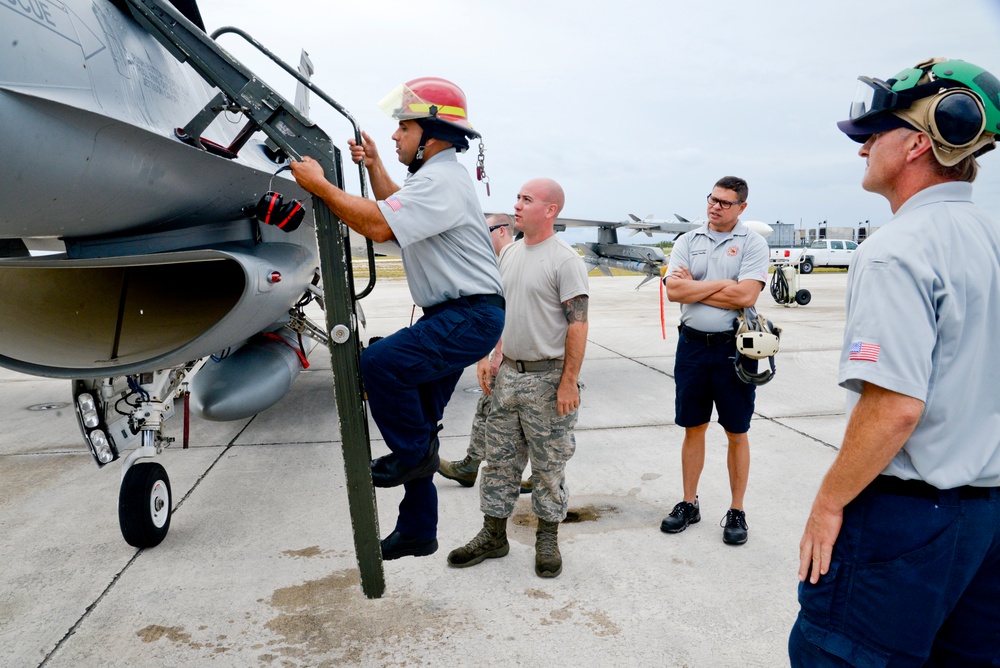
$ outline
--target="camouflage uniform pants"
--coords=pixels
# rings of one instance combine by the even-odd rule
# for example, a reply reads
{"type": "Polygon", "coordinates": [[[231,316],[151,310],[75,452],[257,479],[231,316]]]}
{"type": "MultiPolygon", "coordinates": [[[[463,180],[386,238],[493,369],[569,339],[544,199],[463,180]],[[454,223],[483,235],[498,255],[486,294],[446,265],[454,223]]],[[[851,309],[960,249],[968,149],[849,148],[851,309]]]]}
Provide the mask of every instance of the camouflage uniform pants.
{"type": "Polygon", "coordinates": [[[562,416],[558,415],[556,392],[562,375],[562,370],[520,373],[503,364],[495,380],[492,407],[486,425],[486,446],[487,464],[483,471],[480,491],[482,512],[493,517],[510,517],[518,498],[521,477],[530,459],[534,486],[532,494],[532,509],[538,518],[551,522],[560,522],[565,519],[568,507],[568,493],[565,482],[565,466],[575,451],[574,427],[577,421],[578,411],[562,416]]]}
{"type": "Polygon", "coordinates": [[[481,461],[486,459],[486,423],[489,416],[492,403],[492,394],[487,394],[484,392],[480,397],[477,406],[471,430],[470,443],[467,454],[477,460],[481,461]]]}

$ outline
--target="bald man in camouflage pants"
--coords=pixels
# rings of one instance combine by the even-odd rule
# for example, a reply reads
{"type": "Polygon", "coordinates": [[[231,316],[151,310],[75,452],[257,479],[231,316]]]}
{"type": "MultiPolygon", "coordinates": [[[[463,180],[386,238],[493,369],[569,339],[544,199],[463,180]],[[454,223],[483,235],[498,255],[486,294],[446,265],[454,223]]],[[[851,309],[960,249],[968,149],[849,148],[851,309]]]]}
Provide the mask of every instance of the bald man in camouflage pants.
{"type": "MultiPolygon", "coordinates": [[[[533,179],[521,187],[515,207],[515,227],[525,237],[502,250],[499,264],[507,301],[507,319],[500,345],[504,356],[492,388],[493,402],[486,425],[487,459],[480,490],[484,527],[468,544],[449,553],[448,564],[455,567],[468,567],[509,553],[505,524],[513,511],[525,467],[530,458],[533,475],[532,508],[537,517],[535,573],[541,577],[557,577],[563,569],[557,538],[558,526],[569,510],[564,468],[575,451],[574,429],[580,402],[578,377],[586,346],[588,297],[587,270],[581,258],[566,242],[555,236],[554,223],[565,201],[561,187],[552,179],[533,179]]],[[[488,392],[492,373],[488,358],[478,364],[480,385],[488,392]]]]}
{"type": "MultiPolygon", "coordinates": [[[[475,484],[481,463],[486,459],[486,423],[492,404],[492,386],[484,388],[478,402],[471,429],[470,441],[465,459],[454,461],[440,460],[438,473],[446,478],[457,482],[464,487],[471,487],[475,484]]],[[[504,248],[514,242],[513,219],[509,214],[492,214],[486,218],[493,248],[498,256],[504,248]]],[[[496,349],[491,358],[491,372],[494,378],[502,361],[499,340],[496,349]]],[[[525,494],[531,493],[533,485],[530,478],[520,482],[520,493],[525,494]]]]}

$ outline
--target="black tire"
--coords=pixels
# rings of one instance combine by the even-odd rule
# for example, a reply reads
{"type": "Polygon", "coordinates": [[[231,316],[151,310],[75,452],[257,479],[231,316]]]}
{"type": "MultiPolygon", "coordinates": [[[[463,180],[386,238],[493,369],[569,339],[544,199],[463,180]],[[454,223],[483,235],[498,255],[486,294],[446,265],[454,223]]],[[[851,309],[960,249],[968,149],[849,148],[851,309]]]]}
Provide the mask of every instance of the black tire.
{"type": "Polygon", "coordinates": [[[801,274],[808,274],[812,273],[814,267],[811,258],[806,258],[800,263],[799,270],[801,274]]]}
{"type": "Polygon", "coordinates": [[[807,290],[802,289],[798,291],[795,296],[795,301],[798,305],[803,306],[807,305],[811,300],[811,293],[807,290]]]}
{"type": "Polygon", "coordinates": [[[153,547],[161,543],[169,530],[172,508],[172,495],[168,476],[164,468],[159,464],[146,462],[133,465],[126,473],[121,485],[119,501],[119,522],[123,537],[128,544],[138,548],[153,547]]]}

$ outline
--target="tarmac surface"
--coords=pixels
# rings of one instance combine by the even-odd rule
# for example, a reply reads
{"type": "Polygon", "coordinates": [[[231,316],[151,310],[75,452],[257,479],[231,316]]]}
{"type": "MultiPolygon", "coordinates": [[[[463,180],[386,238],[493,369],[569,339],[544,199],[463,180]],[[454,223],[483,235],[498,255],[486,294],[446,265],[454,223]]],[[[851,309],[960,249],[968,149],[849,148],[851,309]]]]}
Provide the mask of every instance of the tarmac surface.
{"type": "MultiPolygon", "coordinates": [[[[328,354],[320,347],[283,401],[251,419],[225,424],[192,419],[190,450],[176,444],[157,458],[170,474],[174,508],[170,532],[158,547],[137,551],[121,539],[117,518],[120,466],[98,470],[83,445],[70,402],[70,383],[0,371],[0,663],[9,667],[259,666],[264,667],[531,665],[718,667],[787,665],[786,639],[797,612],[797,545],[817,486],[836,454],[845,427],[844,392],[835,384],[844,317],[845,272],[802,275],[799,286],[812,292],[811,304],[793,309],[776,305],[765,288],[758,305],[784,331],[775,380],[759,389],[750,435],[752,465],[746,502],[749,542],[741,547],[726,546],[719,523],[729,506],[725,435],[716,423],[709,428],[706,463],[699,488],[702,522],[675,536],[659,532],[659,522],[681,498],[680,448],[683,431],[673,423],[673,363],[679,308],[667,303],[663,340],[656,283],[634,290],[639,278],[591,276],[590,324],[575,456],[568,465],[571,518],[559,528],[564,570],[555,580],[534,575],[534,519],[528,495],[520,497],[509,532],[511,554],[467,569],[448,568],[445,555],[474,536],[482,524],[477,492],[437,476],[440,501],[439,550],[436,555],[385,562],[386,592],[379,600],[362,594],[354,549],[328,354]]],[[[412,307],[405,280],[381,281],[362,304],[368,320],[364,337],[386,335],[409,323],[412,307]]],[[[441,456],[463,458],[479,391],[473,368],[462,379],[445,414],[441,456]]],[[[380,534],[391,532],[402,488],[378,490],[380,534]]],[[[388,452],[372,423],[372,456],[388,452]]],[[[182,419],[178,415],[167,424],[167,435],[180,436],[182,419]]]]}

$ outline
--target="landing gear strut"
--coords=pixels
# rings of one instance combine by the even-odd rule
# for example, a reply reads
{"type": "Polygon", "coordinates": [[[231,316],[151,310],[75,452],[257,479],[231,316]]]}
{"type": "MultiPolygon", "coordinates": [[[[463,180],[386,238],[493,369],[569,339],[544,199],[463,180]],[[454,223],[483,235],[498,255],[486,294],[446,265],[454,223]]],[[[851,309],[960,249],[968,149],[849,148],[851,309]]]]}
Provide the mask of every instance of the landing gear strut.
{"type": "Polygon", "coordinates": [[[163,436],[162,430],[164,421],[173,415],[175,398],[184,394],[185,384],[204,364],[204,359],[178,368],[114,378],[75,380],[73,384],[78,421],[89,448],[99,468],[120,459],[122,470],[118,509],[120,532],[127,543],[138,548],[154,547],[162,542],[169,531],[173,500],[169,478],[163,466],[152,461],[174,439],[163,436]]]}

